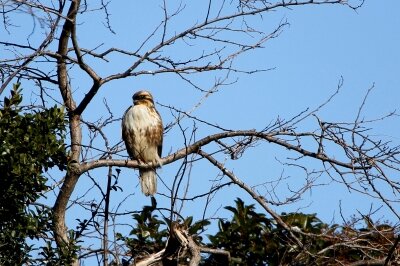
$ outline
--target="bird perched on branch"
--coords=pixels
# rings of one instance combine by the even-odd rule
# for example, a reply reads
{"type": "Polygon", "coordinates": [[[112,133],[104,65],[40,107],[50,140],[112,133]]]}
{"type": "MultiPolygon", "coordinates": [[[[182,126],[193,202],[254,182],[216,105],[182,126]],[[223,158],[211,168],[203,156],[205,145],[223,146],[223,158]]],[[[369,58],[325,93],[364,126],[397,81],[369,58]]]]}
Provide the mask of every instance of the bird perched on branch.
{"type": "MultiPolygon", "coordinates": [[[[128,108],[124,114],[122,120],[122,137],[125,143],[127,151],[131,159],[135,159],[142,163],[156,163],[160,164],[160,160],[162,151],[163,129],[162,120],[154,105],[153,97],[150,92],[142,90],[137,92],[133,96],[133,105],[128,108]]],[[[139,169],[139,173],[142,192],[147,196],[156,194],[157,188],[157,178],[155,168],[149,169],[139,169]]]]}

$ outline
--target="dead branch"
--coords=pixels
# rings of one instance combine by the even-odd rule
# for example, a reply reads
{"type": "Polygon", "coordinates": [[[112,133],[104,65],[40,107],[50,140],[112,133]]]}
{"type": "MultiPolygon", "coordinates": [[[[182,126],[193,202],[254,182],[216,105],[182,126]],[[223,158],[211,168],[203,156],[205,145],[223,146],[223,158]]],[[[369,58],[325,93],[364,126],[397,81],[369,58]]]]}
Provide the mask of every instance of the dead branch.
{"type": "MultiPolygon", "coordinates": [[[[276,137],[277,135],[294,136],[298,136],[315,135],[312,133],[297,134],[293,132],[268,133],[253,131],[255,130],[240,130],[238,131],[223,132],[208,136],[186,147],[179,150],[172,154],[167,156],[161,160],[163,166],[183,158],[187,155],[195,153],[201,148],[212,142],[226,138],[239,137],[254,137],[265,140],[283,147],[289,150],[295,151],[304,156],[317,159],[323,162],[327,162],[345,168],[353,170],[361,170],[372,166],[361,166],[355,162],[345,162],[330,158],[323,154],[318,154],[317,151],[310,151],[303,148],[299,145],[294,145],[286,141],[276,137]]],[[[112,160],[103,159],[99,160],[81,163],[78,170],[82,173],[95,168],[107,166],[113,166],[137,168],[139,167],[148,168],[159,166],[160,165],[144,164],[140,164],[136,161],[132,160],[112,160]]]]}
{"type": "Polygon", "coordinates": [[[230,255],[228,251],[203,247],[198,245],[183,227],[175,223],[173,223],[170,234],[171,235],[167,242],[167,246],[162,250],[154,254],[151,254],[138,262],[135,262],[130,265],[135,266],[143,266],[152,265],[155,263],[160,262],[168,257],[168,260],[172,261],[176,260],[179,265],[179,258],[184,257],[183,254],[190,253],[190,260],[188,265],[193,266],[199,265],[201,258],[200,253],[220,254],[227,256],[229,262],[230,260],[230,255]]]}

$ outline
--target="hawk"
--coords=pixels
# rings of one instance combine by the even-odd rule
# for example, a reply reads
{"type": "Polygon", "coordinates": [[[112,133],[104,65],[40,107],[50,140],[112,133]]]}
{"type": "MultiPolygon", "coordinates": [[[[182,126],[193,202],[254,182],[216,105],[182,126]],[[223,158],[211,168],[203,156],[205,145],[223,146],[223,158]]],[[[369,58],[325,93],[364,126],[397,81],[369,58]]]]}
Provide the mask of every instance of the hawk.
{"type": "MultiPolygon", "coordinates": [[[[125,143],[127,151],[131,159],[135,159],[142,163],[156,163],[160,164],[160,160],[162,151],[163,133],[163,129],[162,120],[154,105],[153,97],[150,92],[142,90],[137,92],[133,95],[133,105],[128,108],[125,112],[122,119],[122,137],[125,143]]],[[[142,192],[147,196],[155,194],[157,189],[157,178],[155,169],[139,169],[139,173],[142,192]]]]}

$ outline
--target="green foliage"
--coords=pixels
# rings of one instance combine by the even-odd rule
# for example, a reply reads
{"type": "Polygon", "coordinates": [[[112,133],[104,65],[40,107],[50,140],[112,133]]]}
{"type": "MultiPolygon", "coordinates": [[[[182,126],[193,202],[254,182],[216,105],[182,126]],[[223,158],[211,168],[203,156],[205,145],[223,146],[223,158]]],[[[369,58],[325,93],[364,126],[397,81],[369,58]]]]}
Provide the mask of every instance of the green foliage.
{"type": "Polygon", "coordinates": [[[224,207],[233,213],[232,221],[219,220],[219,232],[213,236],[209,236],[210,242],[209,247],[223,249],[230,252],[231,258],[230,264],[224,255],[212,255],[204,259],[203,265],[329,265],[348,264],[361,261],[385,259],[396,238],[393,226],[374,223],[368,216],[364,218],[366,227],[359,229],[354,228],[356,223],[344,226],[333,225],[329,226],[317,218],[315,214],[291,213],[282,213],[281,218],[291,229],[304,246],[304,250],[300,248],[289,238],[288,233],[271,219],[266,218],[264,214],[254,212],[254,205],[246,206],[241,199],[236,199],[236,207],[224,207]]]}
{"type": "Polygon", "coordinates": [[[187,229],[189,235],[193,237],[194,241],[195,241],[198,243],[202,243],[203,239],[201,235],[200,234],[204,231],[206,226],[210,224],[211,223],[207,220],[203,220],[197,221],[194,223],[193,222],[193,218],[194,217],[190,216],[184,220],[183,225],[185,229],[187,229]]]}
{"type": "Polygon", "coordinates": [[[51,241],[46,241],[45,246],[41,247],[41,251],[39,253],[41,259],[37,259],[38,263],[37,265],[47,265],[51,266],[58,265],[71,265],[77,258],[77,251],[79,250],[79,246],[77,244],[76,238],[76,233],[73,229],[68,231],[69,242],[67,247],[54,247],[51,241]]]}
{"type": "MultiPolygon", "coordinates": [[[[247,207],[241,199],[236,199],[236,208],[228,206],[224,208],[234,213],[231,221],[219,220],[219,232],[214,236],[208,235],[211,242],[211,247],[227,250],[231,253],[232,261],[232,265],[264,265],[273,258],[267,253],[270,248],[269,241],[269,236],[272,230],[272,225],[270,220],[266,218],[264,214],[256,213],[254,205],[248,205],[247,207]]],[[[223,255],[211,255],[206,262],[210,265],[228,265],[227,257],[223,255]]]]}
{"type": "Polygon", "coordinates": [[[124,241],[131,253],[133,258],[137,259],[152,253],[156,253],[165,247],[166,241],[169,235],[169,233],[166,227],[166,223],[158,218],[158,216],[152,213],[155,209],[156,205],[154,198],[152,198],[152,206],[144,206],[142,212],[133,214],[133,217],[136,223],[136,225],[131,231],[128,237],[124,236],[118,232],[117,236],[117,240],[124,241]]]}
{"type": "MultiPolygon", "coordinates": [[[[168,228],[172,224],[177,222],[172,222],[168,219],[160,220],[154,212],[156,209],[156,202],[154,198],[152,198],[152,206],[144,206],[141,212],[133,214],[133,218],[135,221],[135,226],[131,231],[128,236],[124,236],[120,233],[116,233],[117,240],[123,241],[128,248],[131,255],[130,262],[132,259],[139,260],[149,254],[156,253],[165,248],[168,239],[170,235],[168,228]]],[[[209,225],[210,221],[204,220],[198,221],[193,223],[193,217],[189,216],[184,220],[179,222],[179,227],[184,228],[198,244],[202,242],[202,238],[200,235],[204,230],[205,226],[209,225]]],[[[169,264],[167,263],[175,260],[185,261],[185,257],[181,255],[178,259],[171,256],[174,258],[164,258],[164,263],[169,264]]],[[[174,244],[172,244],[166,252],[169,256],[170,251],[174,252],[174,244]]],[[[170,239],[169,241],[175,241],[170,239]]]]}
{"type": "Polygon", "coordinates": [[[132,215],[137,224],[127,237],[118,234],[119,240],[123,240],[128,247],[131,255],[130,261],[134,258],[139,260],[149,254],[153,254],[165,248],[168,238],[168,245],[170,249],[166,251],[168,258],[164,258],[163,262],[168,261],[169,265],[186,265],[188,256],[182,249],[171,243],[176,240],[170,237],[166,226],[174,224],[188,233],[199,246],[207,246],[213,249],[222,249],[230,252],[231,260],[224,254],[218,254],[204,255],[201,265],[298,265],[347,265],[355,262],[385,259],[396,240],[396,235],[393,226],[375,223],[366,215],[361,221],[365,221],[365,227],[357,229],[355,227],[360,221],[355,219],[352,223],[341,226],[336,224],[330,226],[324,223],[314,214],[292,213],[282,213],[280,217],[292,230],[293,234],[303,243],[305,249],[299,248],[289,236],[287,231],[281,227],[271,218],[267,218],[265,214],[256,212],[254,205],[246,205],[242,200],[237,198],[234,207],[230,206],[224,207],[232,213],[231,220],[219,219],[219,231],[214,235],[208,235],[210,243],[204,244],[201,234],[210,223],[206,220],[193,222],[193,216],[179,222],[163,221],[158,219],[153,213],[156,208],[156,204],[154,200],[152,206],[145,206],[142,212],[132,215]],[[172,254],[178,250],[179,254],[172,254]]]}
{"type": "Polygon", "coordinates": [[[321,237],[311,237],[311,234],[320,235],[324,233],[329,226],[316,217],[316,214],[291,213],[287,214],[282,212],[281,218],[293,231],[295,236],[301,241],[307,250],[308,251],[304,253],[302,249],[295,244],[291,240],[288,236],[288,232],[279,226],[276,226],[270,235],[273,248],[268,251],[276,254],[271,262],[271,265],[282,265],[280,264],[292,265],[291,262],[296,258],[296,265],[311,265],[315,264],[314,257],[309,255],[315,253],[326,247],[329,243],[325,241],[325,239],[321,237]]]}
{"type": "MultiPolygon", "coordinates": [[[[236,208],[228,206],[224,208],[234,213],[231,221],[219,220],[219,232],[213,236],[208,236],[211,242],[210,246],[214,248],[224,249],[230,252],[232,258],[231,265],[277,265],[288,264],[296,258],[296,265],[307,264],[309,258],[304,258],[303,262],[299,261],[301,251],[289,238],[286,230],[275,224],[273,220],[266,217],[264,214],[255,212],[254,204],[246,206],[241,199],[236,199],[236,208]]],[[[293,213],[287,214],[283,213],[280,218],[289,226],[295,230],[307,233],[319,234],[328,226],[323,223],[313,214],[308,215],[300,213],[293,213]]],[[[226,256],[220,255],[212,255],[206,259],[206,265],[229,265],[226,256]]],[[[308,243],[311,239],[304,238],[302,234],[298,234],[298,238],[306,243],[310,250],[319,250],[324,244],[317,241],[308,243]]]]}
{"type": "Polygon", "coordinates": [[[20,93],[19,85],[15,85],[10,97],[5,97],[0,110],[0,190],[0,265],[12,262],[13,265],[21,264],[27,261],[30,248],[25,242],[26,238],[37,238],[39,233],[48,229],[50,225],[49,220],[50,214],[48,210],[33,204],[48,188],[46,184],[47,179],[43,176],[44,172],[56,165],[60,170],[66,170],[66,155],[64,141],[66,120],[63,110],[56,107],[40,110],[31,108],[26,113],[21,105],[22,97],[20,93]]]}

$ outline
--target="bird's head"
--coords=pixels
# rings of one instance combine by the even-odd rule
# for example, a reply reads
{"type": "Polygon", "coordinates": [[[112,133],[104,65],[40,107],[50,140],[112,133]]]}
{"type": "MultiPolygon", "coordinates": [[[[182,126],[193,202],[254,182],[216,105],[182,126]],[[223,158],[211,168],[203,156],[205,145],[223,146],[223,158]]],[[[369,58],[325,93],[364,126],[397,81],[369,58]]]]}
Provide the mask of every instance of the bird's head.
{"type": "Polygon", "coordinates": [[[134,105],[142,105],[153,106],[154,104],[153,98],[150,92],[143,90],[137,92],[132,96],[134,105]]]}

